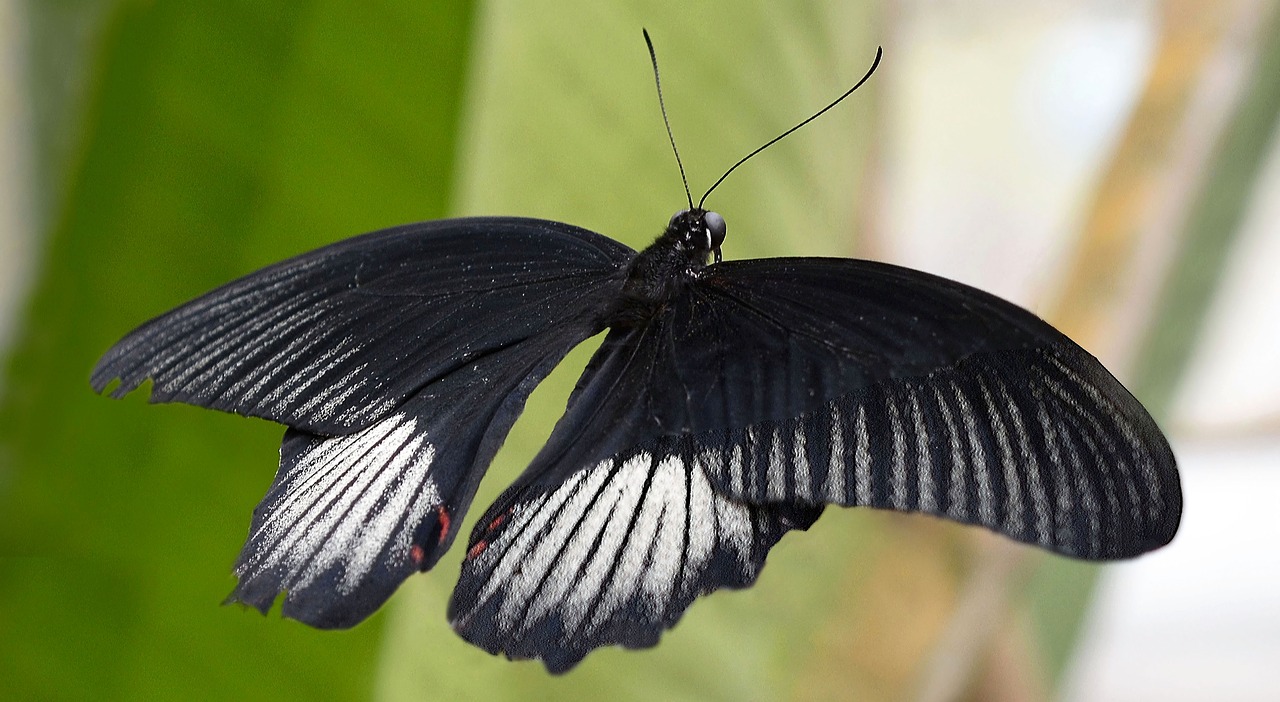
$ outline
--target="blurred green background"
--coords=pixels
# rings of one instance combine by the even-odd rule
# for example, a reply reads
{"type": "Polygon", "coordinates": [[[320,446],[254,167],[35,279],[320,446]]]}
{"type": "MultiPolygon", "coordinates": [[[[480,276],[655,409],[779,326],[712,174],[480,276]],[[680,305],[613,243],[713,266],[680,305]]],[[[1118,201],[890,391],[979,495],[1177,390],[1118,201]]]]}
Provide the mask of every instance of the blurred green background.
{"type": "MultiPolygon", "coordinates": [[[[407,583],[382,612],[349,632],[323,632],[235,607],[219,607],[253,507],[271,481],[281,430],[274,425],[181,406],[150,407],[140,395],[115,403],[91,394],[86,378],[99,353],[136,324],[241,273],[350,235],[405,222],[465,214],[517,214],[573,222],[641,248],[685,200],[660,120],[640,27],[656,41],[671,120],[696,195],[739,157],[839,94],[865,72],[879,44],[886,47],[882,71],[850,101],[732,175],[710,202],[730,223],[726,256],[873,255],[959,277],[1022,302],[1078,337],[1168,421],[1266,170],[1279,106],[1280,44],[1271,2],[1145,2],[1120,13],[1051,2],[1016,15],[899,2],[461,2],[3,0],[6,178],[0,377],[0,699],[947,699],[1044,700],[1064,693],[1097,570],[930,520],[831,509],[810,533],[786,538],[755,588],[700,600],[655,650],[597,652],[569,676],[551,679],[538,664],[501,661],[460,642],[443,618],[459,555],[407,583]],[[1095,107],[1096,121],[1047,117],[1034,86],[1050,85],[1050,98],[1095,107]],[[1024,61],[1025,57],[1090,59],[1080,75],[1024,61]],[[1068,140],[1040,152],[999,138],[1068,140]],[[1004,75],[1016,100],[974,79],[1004,75]]],[[[535,395],[483,485],[478,506],[515,476],[548,433],[590,348],[577,350],[535,395]]]]}

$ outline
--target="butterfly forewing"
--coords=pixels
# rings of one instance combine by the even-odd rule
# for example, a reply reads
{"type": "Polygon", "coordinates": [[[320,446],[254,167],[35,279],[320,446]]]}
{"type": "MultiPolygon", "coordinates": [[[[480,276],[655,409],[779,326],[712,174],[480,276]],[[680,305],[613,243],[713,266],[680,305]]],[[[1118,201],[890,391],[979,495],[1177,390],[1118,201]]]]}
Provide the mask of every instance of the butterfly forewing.
{"type": "MultiPolygon", "coordinates": [[[[782,351],[751,347],[752,337],[741,333],[732,358],[677,371],[686,389],[666,401],[671,417],[682,416],[681,395],[703,398],[700,410],[688,414],[689,440],[701,448],[716,487],[740,499],[759,502],[817,502],[923,512],[991,528],[1013,538],[1081,558],[1129,558],[1167,543],[1176,531],[1181,509],[1180,486],[1170,446],[1144,408],[1088,353],[1027,311],[972,288],[907,269],[867,261],[777,259],[728,264],[699,282],[703,305],[723,319],[778,319],[774,335],[791,341],[782,351]],[[728,398],[737,386],[762,386],[777,397],[752,417],[741,412],[752,405],[728,398]],[[737,417],[715,424],[717,406],[737,417]],[[827,374],[817,386],[807,377],[827,374]]],[[[700,331],[712,314],[675,316],[674,335],[723,333],[724,321],[713,331],[700,331]]]]}
{"type": "Polygon", "coordinates": [[[387,416],[424,385],[489,352],[549,331],[583,311],[583,302],[612,287],[634,251],[599,234],[549,221],[511,218],[473,218],[408,225],[342,241],[248,275],[146,323],[112,347],[93,370],[91,385],[100,392],[119,379],[111,394],[120,397],[150,379],[153,402],[182,402],[268,419],[322,434],[342,434],[360,430],[387,416]]]}
{"type": "Polygon", "coordinates": [[[1013,538],[1074,557],[1096,559],[1132,557],[1168,543],[1176,530],[1181,506],[1172,455],[1148,418],[1129,415],[1104,390],[1119,389],[1110,378],[1087,378],[1048,351],[1032,350],[973,356],[951,369],[922,377],[881,383],[829,402],[825,407],[789,421],[765,422],[737,430],[692,435],[686,438],[700,453],[716,488],[741,499],[759,502],[815,502],[923,512],[990,528],[1013,538]]]}

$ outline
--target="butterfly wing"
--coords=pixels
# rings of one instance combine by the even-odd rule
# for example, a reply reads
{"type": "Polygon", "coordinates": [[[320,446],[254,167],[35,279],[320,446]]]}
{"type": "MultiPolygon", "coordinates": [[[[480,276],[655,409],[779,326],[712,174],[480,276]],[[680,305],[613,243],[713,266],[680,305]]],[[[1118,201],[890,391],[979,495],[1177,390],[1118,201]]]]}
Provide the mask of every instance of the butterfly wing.
{"type": "Polygon", "coordinates": [[[821,515],[822,505],[754,505],[717,493],[695,456],[662,437],[635,444],[646,425],[639,420],[657,346],[648,330],[613,331],[598,351],[552,436],[524,476],[494,503],[476,526],[449,609],[449,619],[460,635],[489,652],[543,660],[551,672],[565,672],[598,646],[617,644],[635,648],[655,645],[662,630],[675,624],[696,597],[723,587],[740,588],[754,584],[770,548],[790,529],[806,529],[821,515]],[[584,468],[554,479],[555,467],[571,464],[584,468]],[[586,455],[596,456],[587,464],[578,463],[586,455]]]}
{"type": "Polygon", "coordinates": [[[426,386],[387,417],[359,432],[333,437],[290,429],[283,440],[277,477],[255,512],[250,532],[234,569],[240,581],[228,600],[243,602],[266,613],[282,591],[287,593],[282,604],[282,614],[320,628],[352,627],[377,610],[409,574],[430,569],[452,544],[483,475],[533,388],[590,329],[560,328],[555,335],[543,335],[489,355],[426,386]]]}
{"type": "Polygon", "coordinates": [[[449,615],[461,635],[491,652],[543,659],[552,670],[564,670],[601,644],[652,645],[699,593],[751,584],[770,549],[787,529],[809,527],[825,502],[918,511],[991,528],[1014,538],[1080,558],[1114,558],[1136,555],[1172,539],[1180,511],[1180,488],[1170,447],[1144,409],[1093,357],[1029,312],[973,288],[908,269],[858,260],[771,259],[715,265],[646,323],[612,332],[589,366],[553,435],[525,474],[488,510],[474,532],[449,615]]]}
{"type": "Polygon", "coordinates": [[[595,648],[611,644],[637,648],[655,646],[663,629],[673,626],[697,597],[721,588],[743,588],[754,584],[769,550],[790,529],[806,529],[822,514],[821,505],[756,505],[728,498],[714,489],[693,454],[661,443],[641,447],[578,472],[550,491],[524,489],[506,494],[501,509],[486,516],[466,556],[461,577],[450,603],[449,621],[466,640],[492,653],[510,657],[542,659],[552,673],[566,672],[595,648]]]}
{"type": "Polygon", "coordinates": [[[790,340],[748,358],[673,357],[692,402],[655,402],[666,423],[689,426],[687,438],[703,450],[713,484],[727,494],[752,502],[816,502],[922,512],[988,528],[1018,540],[1082,559],[1130,558],[1168,543],[1176,531],[1181,511],[1180,483],[1170,446],[1147,411],[1094,357],[1031,313],[979,290],[917,271],[866,261],[780,259],[729,264],[700,282],[677,331],[691,340],[726,334],[750,339],[748,329],[770,320],[774,333],[790,340]],[[826,392],[806,395],[807,376],[826,373],[826,392]],[[744,386],[763,386],[748,403],[724,396],[744,386]],[[715,309],[722,322],[713,330],[701,309],[715,309]]]}
{"type": "Polygon", "coordinates": [[[152,378],[154,401],[180,401],[275,420],[291,427],[284,438],[276,480],[255,512],[249,536],[234,569],[240,581],[230,597],[266,612],[282,591],[284,614],[321,628],[349,627],[373,613],[410,573],[430,569],[453,541],[482,475],[534,388],[571,348],[602,329],[633,250],[594,233],[554,222],[504,218],[452,220],[411,225],[350,239],[251,274],[143,325],[107,352],[93,373],[92,386],[101,391],[117,377],[116,397],[152,378]]]}
{"type": "Polygon", "coordinates": [[[716,491],[692,446],[664,433],[651,410],[652,395],[671,389],[659,368],[673,350],[668,315],[647,326],[611,331],[586,370],[551,438],[522,477],[494,503],[476,526],[448,614],[459,635],[490,652],[542,660],[553,673],[567,671],[596,647],[617,644],[635,648],[656,645],[661,631],[674,625],[697,596],[722,588],[746,588],[755,582],[770,549],[791,529],[806,529],[821,515],[821,504],[752,504],[716,491]]]}
{"type": "Polygon", "coordinates": [[[144,324],[113,346],[98,362],[90,381],[99,393],[119,379],[109,394],[120,398],[150,378],[153,402],[182,402],[276,421],[298,429],[332,435],[352,433],[383,419],[425,385],[489,353],[555,329],[577,315],[602,312],[583,308],[599,300],[599,290],[612,285],[635,251],[588,230],[548,221],[514,218],[468,218],[412,224],[348,239],[266,268],[232,282],[144,324]]]}

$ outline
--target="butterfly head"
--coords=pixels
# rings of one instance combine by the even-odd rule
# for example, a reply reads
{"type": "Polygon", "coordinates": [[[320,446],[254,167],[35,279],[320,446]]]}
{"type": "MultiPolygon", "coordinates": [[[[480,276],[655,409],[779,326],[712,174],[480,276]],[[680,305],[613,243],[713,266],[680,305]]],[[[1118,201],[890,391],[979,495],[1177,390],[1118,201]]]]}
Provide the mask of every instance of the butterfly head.
{"type": "Polygon", "coordinates": [[[695,259],[705,262],[708,255],[714,254],[717,264],[721,259],[721,246],[726,238],[727,226],[725,220],[720,214],[699,208],[680,210],[673,215],[667,227],[664,237],[673,241],[695,259]]]}

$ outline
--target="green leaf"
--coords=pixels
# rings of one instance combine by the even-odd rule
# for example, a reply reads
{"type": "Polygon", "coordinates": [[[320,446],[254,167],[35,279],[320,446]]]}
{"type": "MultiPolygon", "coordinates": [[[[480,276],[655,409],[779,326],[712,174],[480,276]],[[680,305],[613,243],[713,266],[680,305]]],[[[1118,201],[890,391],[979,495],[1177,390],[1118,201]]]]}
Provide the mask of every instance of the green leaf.
{"type": "Polygon", "coordinates": [[[370,690],[380,624],[377,620],[346,633],[320,633],[290,622],[217,606],[233,585],[229,569],[248,526],[250,512],[274,474],[279,427],[179,406],[148,408],[139,396],[117,403],[92,395],[86,379],[97,356],[135,324],[254,267],[346,236],[390,224],[442,216],[449,200],[472,14],[469,2],[378,2],[354,4],[332,0],[247,2],[120,2],[107,23],[100,61],[85,71],[97,79],[83,120],[85,146],[54,222],[25,328],[8,366],[0,429],[0,694],[4,699],[360,698],[370,690]]]}

